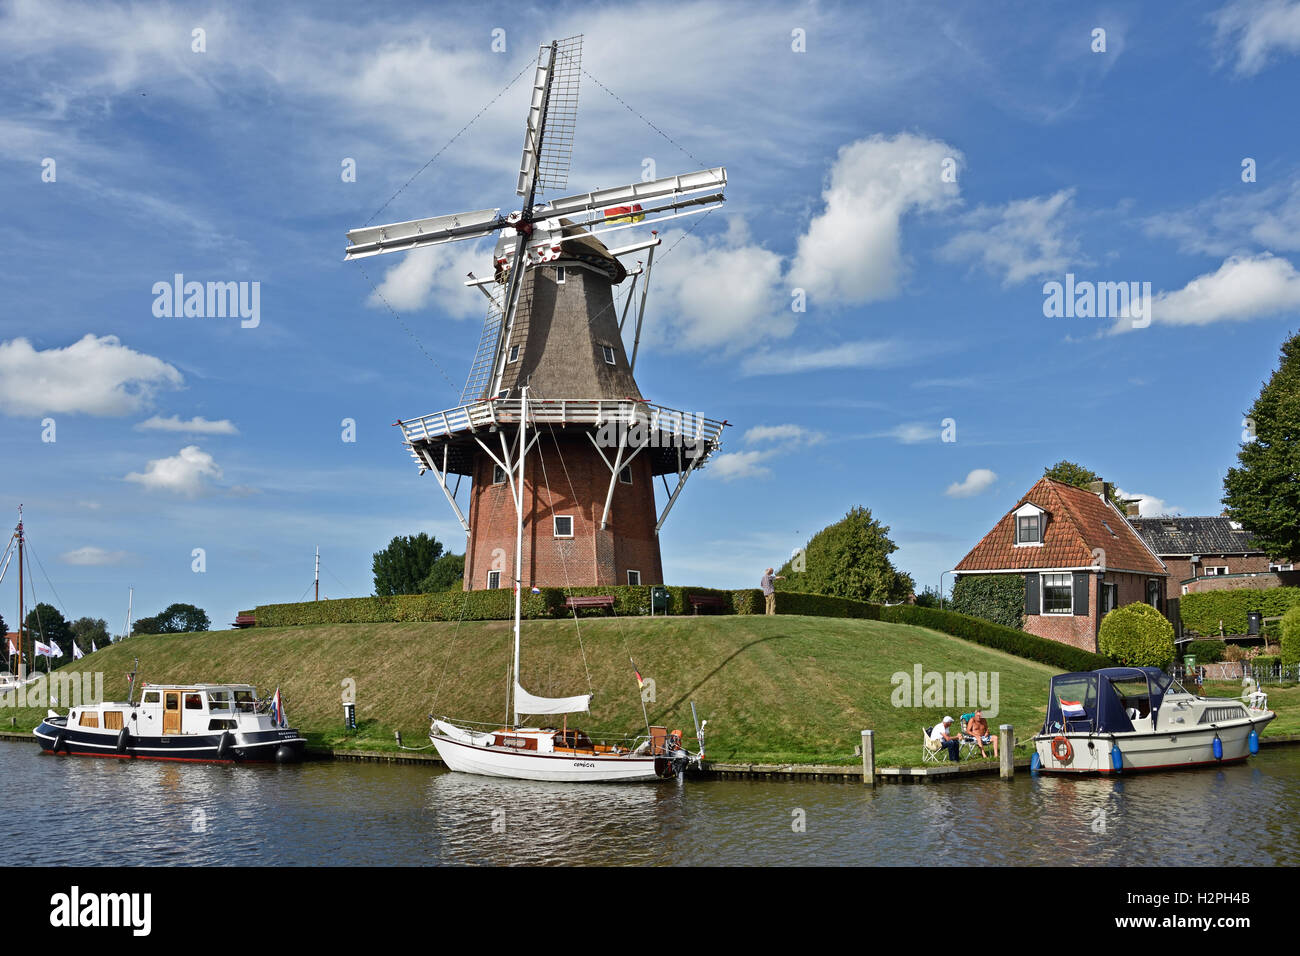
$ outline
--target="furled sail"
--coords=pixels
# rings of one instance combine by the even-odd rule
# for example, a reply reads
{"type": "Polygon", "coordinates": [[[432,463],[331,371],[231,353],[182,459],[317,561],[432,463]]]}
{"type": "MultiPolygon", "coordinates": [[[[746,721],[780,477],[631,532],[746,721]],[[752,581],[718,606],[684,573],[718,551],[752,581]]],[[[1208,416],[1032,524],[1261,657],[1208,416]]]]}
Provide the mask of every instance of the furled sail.
{"type": "Polygon", "coordinates": [[[584,712],[589,711],[590,694],[559,698],[551,698],[535,696],[525,690],[520,684],[516,681],[514,709],[517,714],[545,715],[584,712]]]}

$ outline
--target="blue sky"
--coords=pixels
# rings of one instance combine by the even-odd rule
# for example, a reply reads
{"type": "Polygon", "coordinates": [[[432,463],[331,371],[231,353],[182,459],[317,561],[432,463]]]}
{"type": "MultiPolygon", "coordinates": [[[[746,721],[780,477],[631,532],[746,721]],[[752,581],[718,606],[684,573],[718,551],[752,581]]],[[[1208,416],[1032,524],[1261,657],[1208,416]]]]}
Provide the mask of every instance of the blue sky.
{"type": "MultiPolygon", "coordinates": [[[[721,456],[688,487],[662,534],[665,573],[671,582],[743,587],[856,504],[891,526],[898,566],[934,584],[1055,460],[1076,459],[1144,501],[1144,513],[1215,514],[1248,409],[1300,312],[1300,138],[1292,101],[1300,83],[1300,2],[1264,1],[1147,6],[979,3],[586,5],[98,4],[0,3],[0,178],[3,303],[0,307],[0,505],[10,517],[23,502],[37,558],[36,596],[121,629],[130,585],[138,616],[177,600],[201,605],[222,626],[241,608],[305,597],[319,544],[327,597],[370,593],[370,555],[394,535],[427,530],[460,551],[464,537],[430,475],[419,477],[390,423],[455,405],[480,331],[483,299],[458,279],[489,268],[490,249],[461,244],[415,255],[342,262],[347,229],[375,223],[512,204],[531,62],[541,41],[585,33],[584,69],[570,193],[639,180],[650,159],[658,176],[726,164],[728,203],[716,213],[670,224],[656,265],[637,379],[651,401],[730,421],[721,456]],[[189,281],[258,282],[259,319],[156,317],[154,287],[179,273],[189,281]],[[1149,320],[1046,317],[1044,283],[1150,282],[1149,320]],[[343,419],[356,421],[356,442],[342,441],[343,419]]],[[[7,578],[0,610],[12,624],[15,598],[7,578]]]]}

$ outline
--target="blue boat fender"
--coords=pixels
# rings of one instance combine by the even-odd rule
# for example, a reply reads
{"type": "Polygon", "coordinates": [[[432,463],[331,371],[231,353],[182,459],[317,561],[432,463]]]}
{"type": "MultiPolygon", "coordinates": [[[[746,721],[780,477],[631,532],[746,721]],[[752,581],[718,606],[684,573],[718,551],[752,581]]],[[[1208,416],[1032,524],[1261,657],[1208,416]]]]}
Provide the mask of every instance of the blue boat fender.
{"type": "Polygon", "coordinates": [[[1031,755],[1030,768],[1031,773],[1037,773],[1041,768],[1042,762],[1037,750],[1031,755]]]}
{"type": "Polygon", "coordinates": [[[1112,769],[1117,772],[1122,772],[1123,766],[1123,755],[1118,745],[1112,743],[1111,756],[1112,769]]]}
{"type": "Polygon", "coordinates": [[[1216,760],[1222,760],[1223,756],[1223,746],[1220,738],[1217,733],[1212,743],[1212,748],[1213,754],[1216,760]]]}
{"type": "Polygon", "coordinates": [[[1258,754],[1259,750],[1259,736],[1257,731],[1252,728],[1248,738],[1249,752],[1252,756],[1258,754]]]}

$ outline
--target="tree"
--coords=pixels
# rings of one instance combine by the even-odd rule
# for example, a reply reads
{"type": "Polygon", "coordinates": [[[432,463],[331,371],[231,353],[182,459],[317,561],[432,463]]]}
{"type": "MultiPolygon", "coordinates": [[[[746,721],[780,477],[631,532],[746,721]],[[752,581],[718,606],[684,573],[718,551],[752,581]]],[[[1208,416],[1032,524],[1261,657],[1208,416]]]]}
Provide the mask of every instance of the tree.
{"type": "Polygon", "coordinates": [[[465,558],[465,554],[444,554],[435,563],[431,571],[422,582],[420,588],[421,593],[438,593],[463,587],[463,579],[465,558]]]}
{"type": "Polygon", "coordinates": [[[1160,612],[1146,603],[1134,603],[1113,609],[1105,616],[1099,629],[1098,644],[1100,651],[1123,665],[1139,667],[1144,666],[1166,667],[1172,662],[1175,652],[1173,625],[1160,612]]]}
{"type": "Polygon", "coordinates": [[[211,628],[209,616],[201,609],[193,605],[175,602],[157,615],[150,617],[142,617],[134,622],[132,634],[161,634],[206,631],[211,628]]]}
{"type": "Polygon", "coordinates": [[[40,602],[25,617],[26,632],[29,640],[34,639],[47,644],[53,641],[63,653],[50,658],[50,667],[54,668],[72,659],[72,648],[73,634],[70,626],[59,610],[47,603],[40,602]]]}
{"type": "Polygon", "coordinates": [[[105,620],[84,617],[77,620],[71,624],[71,632],[84,652],[88,652],[93,643],[95,647],[101,647],[110,642],[108,628],[105,620]]]}
{"type": "MultiPolygon", "coordinates": [[[[1066,460],[1062,460],[1054,465],[1044,470],[1045,477],[1084,489],[1088,489],[1091,483],[1103,480],[1100,476],[1088,469],[1076,463],[1066,460]]],[[[1123,513],[1125,509],[1125,501],[1116,494],[1113,484],[1109,494],[1109,499],[1123,513]]]]}
{"type": "Polygon", "coordinates": [[[1281,634],[1279,643],[1281,663],[1286,666],[1293,666],[1300,662],[1300,604],[1292,607],[1282,618],[1280,625],[1281,634]]]}
{"type": "Polygon", "coordinates": [[[1023,629],[1025,597],[1025,580],[1023,575],[1015,574],[1002,575],[964,574],[958,577],[954,586],[949,608],[955,612],[984,619],[1001,625],[1019,630],[1023,629]]]}
{"type": "Polygon", "coordinates": [[[376,596],[421,593],[421,586],[444,551],[442,544],[427,534],[422,532],[414,536],[395,536],[384,550],[373,555],[373,570],[376,596]]]}
{"type": "Polygon", "coordinates": [[[919,607],[939,609],[941,601],[941,595],[938,589],[932,586],[927,586],[922,592],[915,597],[915,604],[919,607]]]}
{"type": "Polygon", "coordinates": [[[795,559],[788,560],[777,573],[785,579],[775,583],[782,590],[817,593],[876,603],[898,602],[904,599],[916,589],[912,576],[894,569],[888,556],[898,549],[888,536],[889,528],[874,520],[869,509],[859,506],[850,510],[842,520],[821,530],[810,539],[802,554],[797,556],[799,563],[806,570],[794,571],[795,559]]]}
{"type": "Polygon", "coordinates": [[[1240,466],[1229,469],[1224,480],[1226,514],[1252,535],[1258,547],[1273,557],[1284,560],[1300,556],[1300,333],[1283,342],[1279,365],[1247,414],[1244,441],[1238,454],[1240,466]]]}

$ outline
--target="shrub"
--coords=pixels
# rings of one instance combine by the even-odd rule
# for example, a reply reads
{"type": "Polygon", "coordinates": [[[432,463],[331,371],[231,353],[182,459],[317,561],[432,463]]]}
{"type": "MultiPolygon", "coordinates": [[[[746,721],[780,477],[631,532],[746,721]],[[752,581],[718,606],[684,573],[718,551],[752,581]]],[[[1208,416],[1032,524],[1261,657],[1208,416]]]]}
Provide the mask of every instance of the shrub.
{"type": "MultiPolygon", "coordinates": [[[[845,598],[798,592],[776,591],[776,610],[778,614],[792,614],[831,617],[839,617],[880,620],[882,606],[845,598]]],[[[758,598],[758,610],[754,613],[762,613],[763,608],[761,591],[756,591],[758,598]]]]}
{"type": "Polygon", "coordinates": [[[1280,664],[1280,657],[1273,655],[1258,655],[1250,661],[1251,667],[1264,670],[1270,672],[1280,664]]]}
{"type": "Polygon", "coordinates": [[[1103,656],[978,618],[951,612],[905,605],[880,608],[879,619],[886,622],[911,624],[942,632],[1021,657],[1058,667],[1065,671],[1088,671],[1112,665],[1112,661],[1103,656]]]}
{"type": "Polygon", "coordinates": [[[1180,617],[1185,629],[1203,635],[1218,634],[1221,619],[1226,634],[1244,634],[1248,632],[1247,611],[1259,611],[1265,617],[1282,616],[1292,607],[1300,603],[1300,587],[1279,587],[1275,588],[1239,589],[1193,593],[1183,596],[1179,603],[1180,617]]]}
{"type": "Polygon", "coordinates": [[[1156,608],[1144,603],[1133,603],[1110,611],[1103,620],[1099,632],[1099,646],[1102,651],[1123,665],[1167,667],[1172,661],[1175,653],[1173,626],[1156,608]]]}
{"type": "Polygon", "coordinates": [[[1194,654],[1198,664],[1219,662],[1224,659],[1227,649],[1224,641],[1212,640],[1197,640],[1189,643],[1184,650],[1185,654],[1194,654]]]}
{"type": "Polygon", "coordinates": [[[1010,574],[1006,575],[961,575],[954,585],[950,607],[954,612],[983,619],[1009,628],[1022,629],[1025,603],[1025,589],[1024,576],[1010,574]]]}
{"type": "Polygon", "coordinates": [[[1229,662],[1236,662],[1250,660],[1256,656],[1258,649],[1245,647],[1237,644],[1227,644],[1224,648],[1223,655],[1223,659],[1229,662]]]}
{"type": "Polygon", "coordinates": [[[1300,605],[1295,605],[1283,617],[1281,624],[1280,659],[1283,665],[1290,666],[1300,663],[1300,605]]]}

